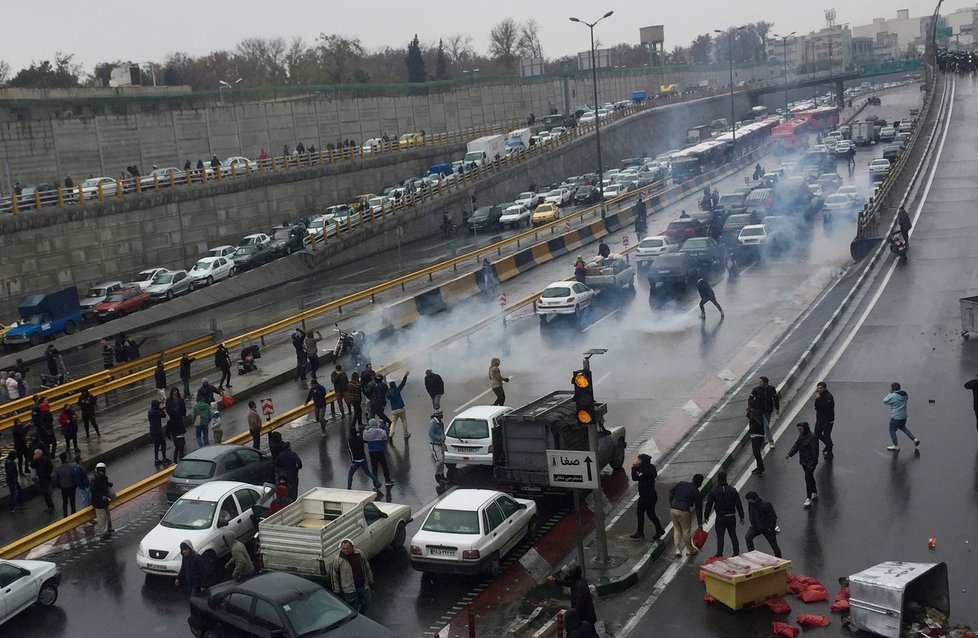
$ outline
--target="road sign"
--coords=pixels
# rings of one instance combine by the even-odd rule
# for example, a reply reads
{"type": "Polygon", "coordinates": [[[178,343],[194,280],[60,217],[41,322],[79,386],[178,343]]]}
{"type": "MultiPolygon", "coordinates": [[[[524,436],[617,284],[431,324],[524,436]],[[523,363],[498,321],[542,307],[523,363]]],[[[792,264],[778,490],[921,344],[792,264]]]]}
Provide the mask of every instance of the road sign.
{"type": "Polygon", "coordinates": [[[272,398],[262,398],[260,401],[260,405],[262,413],[267,419],[273,415],[274,411],[273,405],[272,398]]]}
{"type": "Polygon", "coordinates": [[[599,470],[593,453],[585,451],[553,450],[547,450],[547,458],[550,486],[557,487],[587,489],[599,489],[599,470]]]}
{"type": "Polygon", "coordinates": [[[629,245],[629,241],[628,236],[627,234],[622,237],[622,244],[625,249],[627,249],[629,245]]]}
{"type": "Polygon", "coordinates": [[[498,302],[501,309],[505,309],[507,302],[507,298],[505,294],[500,294],[498,297],[498,302]]]}

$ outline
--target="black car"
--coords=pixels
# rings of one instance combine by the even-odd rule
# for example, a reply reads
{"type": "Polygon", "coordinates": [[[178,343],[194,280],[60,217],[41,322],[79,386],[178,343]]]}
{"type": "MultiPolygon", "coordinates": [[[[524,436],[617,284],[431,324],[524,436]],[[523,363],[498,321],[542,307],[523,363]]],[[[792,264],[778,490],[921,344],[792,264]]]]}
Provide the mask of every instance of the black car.
{"type": "Polygon", "coordinates": [[[188,623],[194,636],[201,638],[205,636],[266,637],[295,638],[301,636],[319,636],[333,638],[394,638],[392,632],[354,610],[343,601],[318,584],[293,574],[281,572],[269,572],[241,582],[231,581],[211,587],[207,597],[190,597],[190,614],[188,623]]]}
{"type": "Polygon", "coordinates": [[[263,244],[252,244],[238,247],[233,255],[234,267],[235,272],[243,272],[265,264],[274,259],[274,255],[267,245],[263,244]]]}
{"type": "Polygon", "coordinates": [[[599,202],[601,198],[601,191],[595,187],[590,185],[578,187],[573,196],[573,201],[575,204],[582,205],[591,204],[599,202]]]}
{"type": "Polygon", "coordinates": [[[657,285],[678,287],[682,290],[686,289],[688,285],[699,277],[699,268],[695,260],[688,253],[677,252],[658,255],[650,266],[647,276],[651,295],[655,293],[657,285]]]}
{"type": "Polygon", "coordinates": [[[212,480],[239,481],[259,485],[268,482],[275,483],[275,474],[271,456],[268,452],[254,449],[247,446],[227,444],[215,444],[200,448],[184,456],[177,464],[166,485],[166,498],[169,503],[174,502],[188,491],[212,480]]]}
{"type": "Polygon", "coordinates": [[[270,234],[270,240],[268,243],[268,247],[273,255],[277,257],[291,254],[304,249],[304,242],[308,234],[302,223],[288,226],[281,226],[273,228],[270,234]]]}
{"type": "Polygon", "coordinates": [[[890,144],[883,149],[882,153],[882,157],[888,160],[892,163],[895,163],[902,151],[902,149],[899,145],[895,144],[890,144]]]}
{"type": "Polygon", "coordinates": [[[704,272],[723,265],[726,255],[725,249],[711,237],[696,237],[687,240],[680,249],[679,253],[688,255],[695,260],[700,270],[704,272]]]}
{"type": "Polygon", "coordinates": [[[499,219],[503,214],[503,210],[498,204],[478,207],[466,220],[466,225],[470,232],[475,232],[481,230],[487,230],[499,227],[499,219]]]}

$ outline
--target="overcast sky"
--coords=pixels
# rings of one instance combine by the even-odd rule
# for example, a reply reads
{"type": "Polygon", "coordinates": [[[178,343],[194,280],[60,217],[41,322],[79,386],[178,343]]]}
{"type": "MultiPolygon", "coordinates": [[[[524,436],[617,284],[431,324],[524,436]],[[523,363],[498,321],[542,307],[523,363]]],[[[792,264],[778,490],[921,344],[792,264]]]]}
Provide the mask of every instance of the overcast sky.
{"type": "MultiPolygon", "coordinates": [[[[460,32],[471,36],[477,52],[486,53],[490,28],[505,16],[521,22],[532,17],[540,24],[543,50],[548,59],[588,49],[587,27],[567,21],[570,15],[591,22],[609,9],[616,13],[596,27],[596,35],[603,44],[637,43],[639,26],[664,25],[667,50],[689,43],[697,34],[763,19],[774,23],[775,33],[806,32],[825,26],[824,13],[834,2],[805,0],[602,0],[481,0],[429,2],[407,2],[398,0],[165,0],[161,2],[50,0],[29,2],[6,0],[4,8],[4,42],[0,55],[15,72],[35,60],[53,59],[56,50],[71,54],[90,71],[97,62],[130,59],[137,62],[162,60],[167,54],[180,51],[198,56],[222,48],[230,49],[244,37],[301,37],[311,44],[321,32],[359,38],[366,48],[404,47],[416,32],[423,43],[437,43],[438,39],[460,32]]],[[[897,9],[908,8],[912,17],[932,14],[936,0],[860,0],[836,3],[837,22],[857,25],[870,23],[874,17],[895,17],[897,9]]],[[[946,14],[960,8],[976,6],[976,0],[946,0],[941,11],[946,14]]]]}

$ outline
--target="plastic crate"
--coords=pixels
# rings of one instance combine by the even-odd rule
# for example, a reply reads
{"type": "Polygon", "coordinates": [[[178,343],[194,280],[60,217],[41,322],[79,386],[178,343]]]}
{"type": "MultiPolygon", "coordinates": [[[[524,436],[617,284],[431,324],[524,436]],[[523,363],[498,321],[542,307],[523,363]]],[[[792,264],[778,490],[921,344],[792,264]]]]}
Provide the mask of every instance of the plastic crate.
{"type": "Polygon", "coordinates": [[[786,574],[792,563],[788,560],[780,559],[762,552],[755,551],[700,567],[705,577],[706,591],[718,601],[733,609],[738,610],[749,604],[762,601],[773,596],[780,596],[786,594],[786,574]]]}

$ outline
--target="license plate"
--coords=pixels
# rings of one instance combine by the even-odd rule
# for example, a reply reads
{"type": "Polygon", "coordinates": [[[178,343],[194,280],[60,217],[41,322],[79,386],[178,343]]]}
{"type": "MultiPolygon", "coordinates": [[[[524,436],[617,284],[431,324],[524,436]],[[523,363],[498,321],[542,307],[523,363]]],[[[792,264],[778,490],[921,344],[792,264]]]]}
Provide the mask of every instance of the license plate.
{"type": "Polygon", "coordinates": [[[146,569],[154,571],[166,572],[167,570],[166,566],[162,564],[148,563],[147,562],[146,569]]]}
{"type": "Polygon", "coordinates": [[[461,452],[471,453],[472,452],[476,452],[480,449],[477,447],[469,447],[455,446],[456,451],[461,452]]]}
{"type": "Polygon", "coordinates": [[[456,551],[451,549],[435,548],[429,548],[428,552],[430,556],[453,557],[456,555],[456,551]]]}

